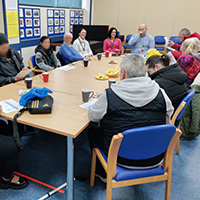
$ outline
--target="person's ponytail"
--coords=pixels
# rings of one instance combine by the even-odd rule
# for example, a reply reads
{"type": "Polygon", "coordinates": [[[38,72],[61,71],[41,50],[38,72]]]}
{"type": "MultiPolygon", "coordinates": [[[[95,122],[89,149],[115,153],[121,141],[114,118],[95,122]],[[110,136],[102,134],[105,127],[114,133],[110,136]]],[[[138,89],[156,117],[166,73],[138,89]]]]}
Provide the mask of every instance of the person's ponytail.
{"type": "Polygon", "coordinates": [[[168,66],[170,64],[170,60],[169,56],[163,54],[161,57],[163,64],[162,62],[163,66],[168,66]]]}

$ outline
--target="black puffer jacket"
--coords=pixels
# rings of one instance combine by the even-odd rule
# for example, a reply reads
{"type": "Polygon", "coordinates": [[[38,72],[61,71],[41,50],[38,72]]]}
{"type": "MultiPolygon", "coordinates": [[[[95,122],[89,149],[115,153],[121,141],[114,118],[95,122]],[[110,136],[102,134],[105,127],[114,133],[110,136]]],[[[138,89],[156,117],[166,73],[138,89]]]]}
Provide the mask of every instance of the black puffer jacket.
{"type": "Polygon", "coordinates": [[[18,53],[15,49],[11,48],[10,47],[8,54],[8,58],[10,58],[10,61],[8,60],[4,57],[0,57],[0,84],[6,85],[4,84],[14,83],[15,81],[14,77],[21,71],[24,66],[23,61],[23,59],[18,53]]]}
{"type": "Polygon", "coordinates": [[[152,80],[154,80],[158,83],[160,87],[164,89],[166,93],[172,102],[175,111],[181,101],[187,93],[186,80],[187,82],[188,76],[184,71],[183,71],[181,67],[178,66],[178,64],[174,64],[166,67],[165,67],[158,71],[154,73],[150,76],[152,80]]]}
{"type": "Polygon", "coordinates": [[[47,71],[53,70],[54,68],[59,67],[61,66],[60,62],[54,54],[52,48],[51,48],[47,51],[45,51],[41,45],[38,45],[35,50],[36,58],[36,64],[37,68],[47,71]]]}

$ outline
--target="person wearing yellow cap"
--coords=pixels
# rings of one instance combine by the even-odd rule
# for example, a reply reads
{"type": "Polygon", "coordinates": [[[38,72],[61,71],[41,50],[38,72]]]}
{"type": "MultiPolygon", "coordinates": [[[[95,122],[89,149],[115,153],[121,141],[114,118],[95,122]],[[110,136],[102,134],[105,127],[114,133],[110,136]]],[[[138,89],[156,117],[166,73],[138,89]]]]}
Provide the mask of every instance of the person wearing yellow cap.
{"type": "Polygon", "coordinates": [[[146,55],[146,57],[147,59],[152,56],[155,55],[161,56],[162,55],[158,50],[153,48],[154,49],[149,49],[146,55]]]}

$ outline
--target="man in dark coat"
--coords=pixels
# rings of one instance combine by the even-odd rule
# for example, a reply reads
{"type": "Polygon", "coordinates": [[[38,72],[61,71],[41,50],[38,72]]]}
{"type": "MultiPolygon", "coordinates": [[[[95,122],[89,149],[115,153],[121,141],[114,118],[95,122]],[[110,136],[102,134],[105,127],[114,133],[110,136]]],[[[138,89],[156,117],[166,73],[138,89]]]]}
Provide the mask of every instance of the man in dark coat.
{"type": "Polygon", "coordinates": [[[16,75],[22,70],[27,70],[28,68],[24,66],[23,61],[23,59],[18,53],[15,49],[9,47],[9,43],[6,35],[2,33],[0,33],[0,84],[4,85],[7,84],[16,82],[21,80],[25,77],[21,78],[16,78],[16,75]]]}

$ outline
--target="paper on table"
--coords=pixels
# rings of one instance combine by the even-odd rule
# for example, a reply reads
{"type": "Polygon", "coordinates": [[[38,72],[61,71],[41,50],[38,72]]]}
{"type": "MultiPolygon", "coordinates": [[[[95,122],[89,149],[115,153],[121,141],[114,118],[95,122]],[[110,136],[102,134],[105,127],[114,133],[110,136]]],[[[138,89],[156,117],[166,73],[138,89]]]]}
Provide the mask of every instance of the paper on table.
{"type": "Polygon", "coordinates": [[[28,70],[23,70],[18,73],[15,77],[16,78],[23,78],[24,77],[31,72],[32,72],[33,69],[26,69],[28,70]]]}
{"type": "Polygon", "coordinates": [[[83,108],[87,109],[97,101],[99,99],[93,99],[88,102],[81,105],[78,105],[82,108],[83,108]]]}
{"type": "Polygon", "coordinates": [[[12,112],[17,111],[23,108],[23,107],[19,105],[20,104],[12,99],[8,99],[10,100],[1,101],[0,104],[2,107],[2,111],[7,114],[8,113],[12,112]]]}
{"type": "Polygon", "coordinates": [[[66,65],[58,68],[57,69],[64,71],[66,71],[76,68],[73,66],[66,65]]]}

